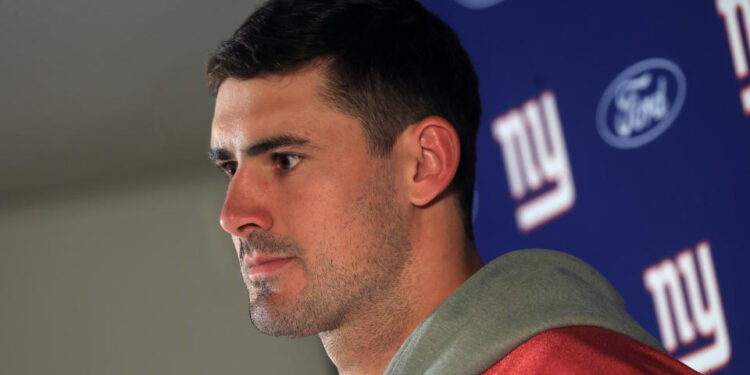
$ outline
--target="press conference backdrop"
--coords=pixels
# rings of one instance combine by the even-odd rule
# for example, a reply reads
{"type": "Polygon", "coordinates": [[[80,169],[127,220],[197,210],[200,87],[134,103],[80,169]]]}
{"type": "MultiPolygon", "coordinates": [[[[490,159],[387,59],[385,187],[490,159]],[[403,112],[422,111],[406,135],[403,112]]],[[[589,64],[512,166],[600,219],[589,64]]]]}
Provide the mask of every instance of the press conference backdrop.
{"type": "Polygon", "coordinates": [[[750,374],[748,315],[748,214],[750,207],[750,82],[748,71],[750,24],[750,0],[682,1],[650,0],[611,1],[589,0],[424,0],[424,4],[455,28],[472,58],[478,73],[484,112],[478,138],[477,182],[474,215],[478,248],[486,262],[510,250],[533,247],[551,248],[574,254],[596,267],[623,295],[629,312],[675,356],[698,371],[732,374],[750,374]]]}

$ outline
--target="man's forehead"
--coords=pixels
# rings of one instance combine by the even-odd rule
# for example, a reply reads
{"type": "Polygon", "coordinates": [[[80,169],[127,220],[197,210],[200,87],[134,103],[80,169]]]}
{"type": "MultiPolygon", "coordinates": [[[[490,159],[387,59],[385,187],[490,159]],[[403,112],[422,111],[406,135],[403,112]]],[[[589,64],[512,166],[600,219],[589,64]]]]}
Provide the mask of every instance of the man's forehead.
{"type": "Polygon", "coordinates": [[[265,122],[274,122],[274,127],[285,126],[290,126],[299,121],[298,117],[319,105],[317,95],[318,89],[317,84],[319,80],[312,74],[299,75],[295,74],[282,76],[277,75],[246,79],[227,78],[220,87],[217,95],[212,126],[212,138],[219,136],[223,133],[230,132],[234,133],[263,128],[265,122]]]}
{"type": "Polygon", "coordinates": [[[241,117],[262,114],[284,106],[304,106],[312,104],[319,91],[316,78],[310,75],[300,76],[295,75],[277,76],[273,75],[247,79],[228,78],[222,83],[217,94],[215,109],[215,117],[220,123],[231,122],[234,117],[241,117]]]}
{"type": "Polygon", "coordinates": [[[219,87],[211,130],[211,149],[219,149],[234,150],[258,139],[274,137],[280,134],[289,134],[316,142],[316,138],[321,140],[337,138],[347,127],[359,133],[361,128],[357,120],[340,110],[333,107],[322,95],[324,80],[321,68],[310,68],[290,74],[282,75],[270,75],[249,79],[229,78],[219,87]],[[356,123],[356,128],[351,126],[352,122],[356,123]],[[348,127],[342,123],[350,123],[348,127]]]}

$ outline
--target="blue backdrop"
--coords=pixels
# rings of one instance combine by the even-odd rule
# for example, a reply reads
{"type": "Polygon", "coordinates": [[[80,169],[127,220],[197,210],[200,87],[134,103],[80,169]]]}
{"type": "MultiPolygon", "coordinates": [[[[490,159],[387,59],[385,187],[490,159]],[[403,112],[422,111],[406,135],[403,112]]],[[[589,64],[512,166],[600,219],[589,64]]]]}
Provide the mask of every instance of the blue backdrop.
{"type": "Polygon", "coordinates": [[[742,317],[750,314],[744,265],[750,260],[744,248],[750,207],[750,117],[750,79],[747,66],[750,17],[750,0],[684,1],[647,0],[615,1],[578,0],[558,1],[530,0],[426,0],[422,1],[458,32],[479,73],[484,113],[478,139],[477,190],[474,215],[478,247],[486,262],[513,249],[536,247],[556,249],[576,255],[596,267],[624,296],[630,313],[674,355],[700,371],[733,374],[750,374],[750,360],[743,355],[748,349],[748,326],[742,317]]]}

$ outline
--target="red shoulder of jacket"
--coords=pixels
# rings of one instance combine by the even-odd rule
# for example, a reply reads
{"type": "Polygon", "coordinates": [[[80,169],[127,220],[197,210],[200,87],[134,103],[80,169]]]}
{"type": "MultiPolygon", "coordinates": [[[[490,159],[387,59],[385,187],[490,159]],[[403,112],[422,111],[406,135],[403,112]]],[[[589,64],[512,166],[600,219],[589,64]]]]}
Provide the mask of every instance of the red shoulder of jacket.
{"type": "Polygon", "coordinates": [[[515,349],[481,375],[516,374],[699,374],[670,356],[625,335],[603,328],[587,326],[572,326],[548,330],[534,336],[515,349]]]}

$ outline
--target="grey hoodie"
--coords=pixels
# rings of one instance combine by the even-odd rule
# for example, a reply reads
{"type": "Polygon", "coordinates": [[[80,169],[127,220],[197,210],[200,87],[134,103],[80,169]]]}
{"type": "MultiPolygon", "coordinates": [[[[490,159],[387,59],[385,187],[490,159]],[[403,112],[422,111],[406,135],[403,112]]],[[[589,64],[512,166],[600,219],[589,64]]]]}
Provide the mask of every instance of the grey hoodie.
{"type": "Polygon", "coordinates": [[[608,281],[592,267],[571,255],[549,250],[520,250],[503,255],[485,266],[465,282],[429,315],[404,342],[386,370],[385,375],[421,374],[438,375],[481,374],[515,348],[533,336],[549,329],[578,325],[597,326],[624,334],[661,351],[661,345],[627,314],[623,300],[608,281]]]}

